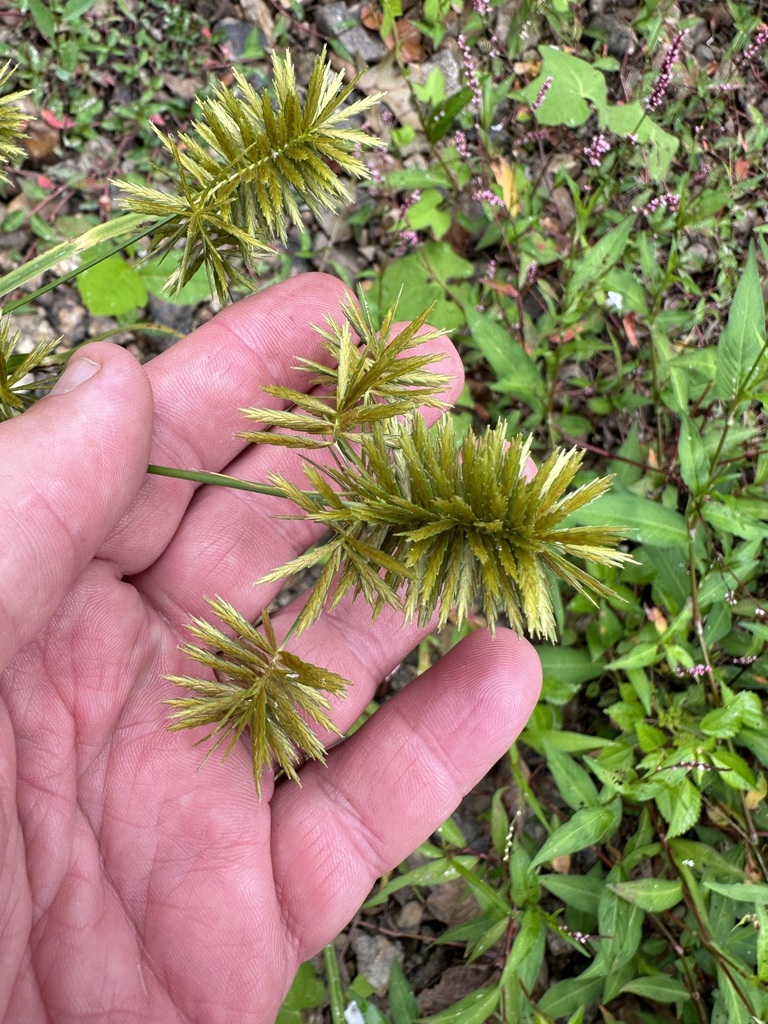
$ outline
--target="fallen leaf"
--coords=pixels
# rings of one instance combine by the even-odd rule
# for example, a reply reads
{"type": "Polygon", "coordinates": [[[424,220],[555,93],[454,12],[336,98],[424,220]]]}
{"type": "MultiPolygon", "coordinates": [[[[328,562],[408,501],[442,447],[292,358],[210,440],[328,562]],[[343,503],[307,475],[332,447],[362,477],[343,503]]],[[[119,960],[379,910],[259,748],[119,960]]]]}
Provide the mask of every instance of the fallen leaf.
{"type": "Polygon", "coordinates": [[[360,20],[362,25],[369,30],[378,31],[383,22],[383,13],[379,4],[368,4],[363,6],[360,16],[360,20]]]}
{"type": "Polygon", "coordinates": [[[52,111],[43,108],[40,112],[40,117],[49,127],[61,130],[73,127],[75,124],[75,120],[65,114],[60,120],[52,111]]]}
{"type": "Polygon", "coordinates": [[[511,216],[516,216],[519,211],[519,199],[512,168],[504,157],[496,156],[491,158],[490,165],[497,183],[502,188],[502,197],[505,207],[511,216]]]}

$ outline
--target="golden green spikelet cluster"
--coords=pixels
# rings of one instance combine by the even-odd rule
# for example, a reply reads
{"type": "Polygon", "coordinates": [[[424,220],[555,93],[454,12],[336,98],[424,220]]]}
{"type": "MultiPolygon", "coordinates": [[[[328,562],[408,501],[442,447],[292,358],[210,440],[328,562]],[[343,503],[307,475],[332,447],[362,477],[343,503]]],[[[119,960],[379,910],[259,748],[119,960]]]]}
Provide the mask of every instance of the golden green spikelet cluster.
{"type": "MultiPolygon", "coordinates": [[[[28,119],[19,109],[17,105],[19,99],[27,94],[28,90],[13,92],[0,97],[0,167],[23,156],[23,150],[18,144],[18,140],[24,137],[24,128],[28,119]]],[[[9,60],[0,69],[0,92],[4,89],[16,69],[9,60]]],[[[7,178],[0,168],[0,182],[7,182],[7,178]]]]}
{"type": "Polygon", "coordinates": [[[417,414],[409,422],[376,423],[360,440],[360,451],[338,465],[303,467],[314,492],[306,493],[279,476],[271,480],[308,518],[333,530],[331,539],[302,557],[267,576],[272,581],[322,559],[329,559],[299,622],[302,629],[316,619],[328,601],[334,606],[349,589],[363,594],[376,615],[385,604],[402,610],[406,621],[414,617],[424,626],[437,614],[440,628],[452,612],[460,625],[469,614],[478,594],[488,626],[493,629],[502,610],[514,630],[552,640],[556,633],[548,573],[555,573],[584,595],[611,596],[611,590],[568,560],[568,555],[607,565],[620,566],[629,556],[613,549],[621,534],[618,528],[562,525],[567,516],[603,494],[610,485],[610,478],[599,478],[565,495],[582,462],[582,452],[555,450],[530,482],[525,475],[531,441],[518,436],[508,442],[505,421],[479,436],[469,431],[460,442],[451,418],[445,416],[432,431],[417,414]],[[342,572],[338,577],[327,568],[331,563],[342,572]]]}
{"type": "MultiPolygon", "coordinates": [[[[251,442],[310,449],[303,466],[309,487],[306,491],[281,476],[270,477],[274,488],[297,507],[295,518],[307,518],[326,527],[330,537],[256,582],[272,584],[316,564],[323,567],[290,634],[295,636],[348,594],[363,595],[375,616],[387,605],[422,623],[466,620],[479,594],[483,614],[492,631],[502,612],[514,630],[553,640],[556,632],[551,589],[555,575],[586,596],[612,597],[614,592],[570,560],[576,558],[616,568],[632,558],[617,549],[621,528],[570,525],[568,517],[607,491],[611,478],[600,478],[568,491],[582,463],[582,452],[555,450],[531,480],[527,471],[532,440],[509,434],[504,422],[478,436],[470,431],[461,439],[447,414],[431,429],[418,409],[425,405],[440,408],[449,378],[429,368],[440,356],[413,350],[441,332],[424,332],[431,310],[396,332],[392,310],[378,332],[364,303],[345,307],[345,323],[328,320],[320,330],[330,363],[303,360],[312,394],[270,385],[266,390],[291,408],[243,410],[261,429],[242,433],[251,442]]],[[[331,727],[317,687],[341,694],[346,682],[337,675],[299,661],[276,647],[268,617],[264,615],[264,637],[221,600],[211,604],[240,639],[222,637],[221,656],[188,646],[186,652],[216,671],[220,682],[173,677],[196,695],[171,702],[177,710],[175,728],[218,723],[212,733],[217,745],[226,734],[233,744],[247,726],[251,731],[253,766],[259,792],[261,771],[274,757],[293,779],[298,751],[316,759],[324,754],[313,731],[297,721],[294,703],[324,728],[331,727]],[[269,701],[261,694],[269,686],[269,701]]],[[[216,649],[220,632],[198,619],[192,634],[216,649]]]]}
{"type": "Polygon", "coordinates": [[[9,419],[29,406],[34,400],[34,392],[43,387],[49,387],[54,378],[44,384],[28,376],[40,368],[52,353],[62,339],[58,338],[38,343],[31,352],[23,354],[14,353],[20,337],[20,332],[11,333],[11,318],[3,317],[0,309],[0,422],[9,419]]]}
{"type": "Polygon", "coordinates": [[[338,172],[360,179],[367,171],[358,154],[364,149],[382,145],[380,140],[344,123],[380,100],[378,93],[344,106],[358,79],[343,85],[343,73],[334,73],[327,62],[325,50],[316,58],[303,104],[289,53],[272,57],[274,102],[267,91],[259,94],[239,71],[233,71],[235,88],[217,84],[211,97],[200,102],[201,114],[189,133],[182,134],[175,140],[156,132],[173,159],[177,173],[176,191],[172,194],[126,181],[119,182],[125,208],[160,220],[152,232],[149,254],[164,255],[183,241],[183,257],[166,285],[178,292],[203,264],[219,297],[224,301],[232,285],[251,286],[232,261],[238,258],[247,264],[255,257],[271,250],[268,239],[286,240],[289,224],[302,225],[299,201],[317,215],[351,198],[338,172]]]}
{"type": "Polygon", "coordinates": [[[309,722],[331,732],[338,732],[328,713],[332,705],[326,694],[343,695],[348,682],[334,673],[307,663],[279,646],[268,614],[262,614],[262,633],[225,601],[213,598],[209,603],[214,614],[231,631],[230,635],[203,619],[195,618],[188,630],[199,644],[184,644],[181,649],[190,657],[210,670],[212,677],[168,676],[169,680],[192,691],[194,695],[166,701],[173,708],[171,730],[212,726],[211,731],[200,742],[213,741],[208,756],[226,741],[225,758],[229,755],[245,730],[249,730],[255,783],[260,798],[263,769],[275,759],[288,777],[298,781],[296,769],[302,755],[324,760],[324,748],[309,722]]]}

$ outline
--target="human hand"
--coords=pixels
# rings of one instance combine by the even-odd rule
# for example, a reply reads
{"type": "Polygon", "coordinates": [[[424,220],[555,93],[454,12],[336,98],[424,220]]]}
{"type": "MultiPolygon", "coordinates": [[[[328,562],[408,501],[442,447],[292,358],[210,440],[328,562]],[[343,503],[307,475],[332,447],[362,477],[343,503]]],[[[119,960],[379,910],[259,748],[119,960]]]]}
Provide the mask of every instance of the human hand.
{"type": "MultiPolygon", "coordinates": [[[[315,762],[301,768],[301,787],[265,779],[262,803],[255,794],[249,748],[242,741],[223,765],[216,756],[198,772],[202,754],[194,733],[169,733],[166,700],[176,689],[163,676],[188,672],[191,664],[178,648],[190,616],[206,614],[205,596],[220,595],[254,619],[275,592],[252,581],[306,548],[316,535],[308,524],[272,518],[286,508],[273,498],[145,475],[148,461],[262,479],[272,470],[299,477],[295,452],[270,447],[244,448],[240,408],[266,399],[258,390],[265,382],[303,387],[295,357],[319,358],[320,338],[309,327],[338,310],[346,291],[333,278],[306,274],[238,303],[143,368],[118,346],[95,344],[73,357],[68,374],[99,368],[78,388],[46,398],[0,428],[0,887],[0,1019],[13,1023],[97,1021],[198,1022],[272,1022],[298,966],[337,934],[358,908],[378,876],[394,867],[435,829],[508,747],[528,718],[539,692],[540,668],[531,645],[507,631],[475,632],[378,712],[364,727],[329,751],[327,768],[315,762]]],[[[333,716],[342,732],[359,717],[379,681],[426,633],[386,608],[373,626],[367,604],[345,601],[290,645],[297,653],[352,680],[346,699],[335,704],[333,716]]],[[[446,359],[436,369],[461,376],[461,363],[447,340],[439,340],[446,359]]],[[[273,620],[285,632],[296,613],[290,606],[273,620]]]]}

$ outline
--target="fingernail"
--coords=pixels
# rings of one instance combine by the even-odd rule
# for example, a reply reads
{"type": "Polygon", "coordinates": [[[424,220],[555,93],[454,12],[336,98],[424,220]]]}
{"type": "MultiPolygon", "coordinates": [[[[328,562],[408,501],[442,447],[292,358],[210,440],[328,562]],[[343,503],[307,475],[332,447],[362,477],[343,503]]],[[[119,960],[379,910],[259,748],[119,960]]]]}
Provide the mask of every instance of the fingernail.
{"type": "Polygon", "coordinates": [[[50,394],[63,394],[69,392],[94,376],[101,365],[85,357],[80,357],[69,362],[64,372],[52,389],[50,394]]]}

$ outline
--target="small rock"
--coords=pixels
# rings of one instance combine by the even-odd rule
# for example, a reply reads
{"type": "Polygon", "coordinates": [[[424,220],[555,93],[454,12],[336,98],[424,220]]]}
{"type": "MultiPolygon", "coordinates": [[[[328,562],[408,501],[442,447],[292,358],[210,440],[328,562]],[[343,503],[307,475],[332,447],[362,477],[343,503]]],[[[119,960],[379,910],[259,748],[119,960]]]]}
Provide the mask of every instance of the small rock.
{"type": "Polygon", "coordinates": [[[224,33],[226,37],[226,44],[232,59],[236,61],[240,59],[246,51],[248,38],[254,30],[253,25],[234,18],[224,18],[216,23],[215,29],[224,33]]]}
{"type": "Polygon", "coordinates": [[[709,46],[705,44],[699,44],[693,48],[693,56],[699,66],[706,67],[715,59],[715,55],[713,49],[709,46]]]}
{"type": "Polygon", "coordinates": [[[64,298],[55,303],[49,312],[49,316],[53,324],[55,332],[61,335],[63,345],[68,348],[80,342],[86,337],[87,329],[87,311],[83,306],[72,298],[64,298]]]}
{"type": "Polygon", "coordinates": [[[361,26],[356,26],[339,34],[337,39],[349,52],[352,56],[369,65],[377,63],[387,55],[386,47],[379,36],[372,32],[368,31],[361,26]]]}
{"type": "MultiPolygon", "coordinates": [[[[155,295],[150,294],[148,300],[148,307],[150,319],[155,323],[172,329],[184,335],[190,331],[192,323],[193,306],[181,305],[169,302],[155,295]]],[[[169,344],[177,340],[169,336],[169,344]]]]}
{"type": "Polygon", "coordinates": [[[268,3],[264,0],[240,0],[240,6],[245,20],[250,23],[258,26],[267,38],[271,39],[274,28],[274,18],[268,3]]]}
{"type": "Polygon", "coordinates": [[[415,80],[422,84],[427,80],[431,71],[435,68],[439,68],[443,75],[445,83],[445,90],[446,96],[450,96],[457,92],[461,86],[461,62],[457,50],[447,48],[437,52],[428,60],[412,71],[415,80]]]}
{"type": "Polygon", "coordinates": [[[27,354],[33,351],[38,344],[51,340],[54,336],[53,331],[44,314],[38,313],[13,316],[11,323],[11,333],[19,333],[19,339],[15,347],[15,351],[21,354],[27,354]]]}
{"type": "Polygon", "coordinates": [[[417,900],[409,900],[399,911],[396,918],[397,927],[405,932],[414,932],[418,930],[421,924],[423,916],[423,905],[417,900]]]}
{"type": "Polygon", "coordinates": [[[369,935],[360,931],[354,931],[351,937],[351,944],[356,957],[358,973],[362,974],[375,988],[379,995],[383,995],[387,991],[392,965],[395,960],[402,962],[403,954],[396,944],[382,935],[374,933],[369,935]]]}
{"type": "Polygon", "coordinates": [[[330,37],[336,37],[342,32],[350,28],[351,23],[355,22],[345,2],[338,1],[319,8],[315,16],[315,28],[322,35],[330,37]]]}
{"type": "Polygon", "coordinates": [[[626,56],[634,54],[637,49],[638,41],[631,25],[621,17],[612,14],[600,13],[593,17],[587,28],[588,32],[597,34],[605,38],[605,42],[609,53],[618,59],[622,59],[626,56]]]}

